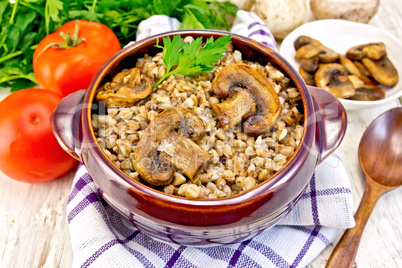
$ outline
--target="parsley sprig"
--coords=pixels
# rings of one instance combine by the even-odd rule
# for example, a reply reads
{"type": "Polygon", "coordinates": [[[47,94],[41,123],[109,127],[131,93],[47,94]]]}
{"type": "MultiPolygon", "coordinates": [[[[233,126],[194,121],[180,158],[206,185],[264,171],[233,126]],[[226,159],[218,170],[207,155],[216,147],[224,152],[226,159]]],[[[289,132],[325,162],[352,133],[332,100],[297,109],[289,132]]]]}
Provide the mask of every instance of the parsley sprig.
{"type": "Polygon", "coordinates": [[[159,38],[155,46],[156,47],[163,49],[163,60],[167,68],[165,75],[153,86],[156,87],[164,80],[172,74],[179,74],[187,76],[199,74],[214,70],[213,64],[220,60],[227,50],[225,47],[231,43],[231,35],[226,35],[221,37],[214,41],[213,37],[208,38],[202,48],[203,41],[201,36],[190,42],[185,42],[180,35],[175,35],[172,40],[168,37],[163,38],[163,46],[159,45],[159,38]]]}

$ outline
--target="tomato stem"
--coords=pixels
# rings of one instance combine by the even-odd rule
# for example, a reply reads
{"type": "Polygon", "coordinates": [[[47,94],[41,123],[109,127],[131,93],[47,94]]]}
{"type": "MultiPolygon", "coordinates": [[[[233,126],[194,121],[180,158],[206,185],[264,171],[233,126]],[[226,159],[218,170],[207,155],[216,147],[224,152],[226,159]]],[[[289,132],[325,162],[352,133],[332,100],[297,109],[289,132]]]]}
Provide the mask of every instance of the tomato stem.
{"type": "Polygon", "coordinates": [[[65,34],[64,32],[60,32],[60,36],[62,37],[64,41],[63,43],[59,43],[55,42],[49,44],[38,54],[34,60],[35,60],[44,52],[51,47],[53,48],[60,49],[66,49],[77,46],[87,40],[84,38],[78,38],[79,30],[78,20],[76,20],[75,28],[74,33],[72,39],[70,33],[65,34]]]}

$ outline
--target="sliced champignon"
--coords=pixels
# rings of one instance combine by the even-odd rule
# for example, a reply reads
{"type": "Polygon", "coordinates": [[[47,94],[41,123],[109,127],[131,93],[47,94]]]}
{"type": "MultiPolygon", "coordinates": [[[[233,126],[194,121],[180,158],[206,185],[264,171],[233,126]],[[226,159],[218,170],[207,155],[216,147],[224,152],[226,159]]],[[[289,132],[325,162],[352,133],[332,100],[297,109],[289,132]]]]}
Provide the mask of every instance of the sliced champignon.
{"type": "MultiPolygon", "coordinates": [[[[243,94],[247,97],[241,97],[251,103],[250,96],[256,104],[256,110],[254,114],[248,115],[247,119],[243,122],[243,131],[250,136],[258,136],[270,130],[274,125],[278,119],[281,112],[281,105],[278,96],[276,92],[264,74],[260,71],[250,66],[242,64],[234,64],[226,67],[221,70],[214,79],[212,83],[212,90],[217,97],[221,99],[234,98],[236,100],[235,94],[239,94],[239,86],[250,94],[243,94]]],[[[230,112],[222,111],[222,105],[217,104],[213,104],[212,107],[214,111],[219,110],[219,114],[230,114],[230,112]]],[[[221,116],[220,121],[223,126],[227,122],[222,122],[222,118],[221,116]]],[[[242,105],[248,105],[246,102],[242,105]]]]}
{"type": "Polygon", "coordinates": [[[375,61],[366,57],[361,60],[363,64],[371,74],[374,79],[381,84],[387,86],[391,87],[397,84],[397,83],[399,79],[398,71],[397,70],[389,59],[389,58],[385,56],[381,59],[377,61],[375,61]]]}
{"type": "Polygon", "coordinates": [[[238,87],[230,89],[235,93],[231,94],[234,96],[228,98],[224,101],[220,103],[212,105],[212,109],[220,120],[221,125],[223,129],[228,129],[238,124],[245,118],[251,114],[256,114],[256,103],[253,98],[249,92],[238,87]]]}
{"type": "Polygon", "coordinates": [[[342,83],[349,81],[352,82],[353,86],[355,89],[364,86],[364,82],[358,76],[354,75],[341,75],[343,76],[338,76],[338,80],[342,83]]]}
{"type": "Polygon", "coordinates": [[[350,79],[342,78],[343,76],[347,76],[347,72],[345,68],[341,64],[335,63],[331,63],[327,64],[320,64],[318,69],[314,76],[314,81],[315,79],[316,86],[327,90],[339,98],[348,98],[354,95],[355,91],[355,88],[352,81],[350,79]]]}
{"type": "Polygon", "coordinates": [[[317,46],[321,46],[322,44],[317,40],[308,36],[302,35],[301,34],[294,42],[294,47],[296,51],[301,47],[307,45],[307,44],[311,44],[317,46]]]}
{"type": "Polygon", "coordinates": [[[307,36],[300,36],[295,40],[294,45],[296,52],[295,58],[298,59],[304,58],[307,59],[318,56],[320,62],[325,63],[329,63],[334,62],[338,59],[340,55],[336,52],[325,46],[322,43],[315,39],[307,36]]]}
{"type": "Polygon", "coordinates": [[[202,120],[191,110],[179,107],[171,108],[154,117],[145,130],[133,153],[132,161],[135,169],[144,180],[150,184],[156,186],[164,186],[169,184],[173,179],[174,171],[179,171],[192,179],[198,169],[210,160],[210,155],[202,149],[194,142],[202,138],[204,131],[204,125],[202,120]]]}
{"type": "Polygon", "coordinates": [[[350,74],[355,75],[361,79],[365,84],[376,84],[376,82],[368,77],[368,70],[366,73],[365,71],[361,69],[362,68],[356,65],[357,61],[353,62],[353,61],[346,57],[340,57],[340,62],[350,74]]]}
{"type": "Polygon", "coordinates": [[[140,74],[140,68],[136,67],[131,69],[122,71],[113,77],[112,81],[104,84],[99,90],[97,94],[96,99],[105,103],[105,106],[109,107],[110,106],[121,107],[133,105],[150,95],[152,91],[153,84],[152,80],[148,77],[140,74]]]}
{"type": "Polygon", "coordinates": [[[307,44],[297,49],[295,56],[296,59],[309,59],[314,57],[318,57],[321,51],[319,47],[312,44],[307,44]]]}
{"type": "Polygon", "coordinates": [[[351,100],[368,101],[379,100],[384,98],[385,96],[385,92],[383,88],[373,85],[365,85],[363,86],[355,89],[355,93],[354,96],[350,97],[351,100]]]}
{"type": "Polygon", "coordinates": [[[318,68],[319,64],[319,60],[318,56],[307,59],[303,58],[302,58],[299,63],[300,65],[305,71],[310,72],[315,72],[318,68]]]}
{"type": "Polygon", "coordinates": [[[314,79],[314,73],[308,72],[303,68],[300,65],[299,69],[299,73],[307,85],[315,86],[316,85],[314,79]]]}
{"type": "Polygon", "coordinates": [[[347,50],[346,55],[349,59],[354,60],[360,60],[364,57],[367,57],[373,60],[379,60],[385,56],[387,55],[385,44],[381,42],[377,42],[379,43],[369,43],[356,46],[353,47],[347,50]]]}
{"type": "MultiPolygon", "coordinates": [[[[353,61],[353,62],[355,65],[364,76],[370,77],[371,75],[371,74],[363,64],[359,61],[353,61]]],[[[371,80],[374,82],[378,84],[375,80],[371,80]]]]}

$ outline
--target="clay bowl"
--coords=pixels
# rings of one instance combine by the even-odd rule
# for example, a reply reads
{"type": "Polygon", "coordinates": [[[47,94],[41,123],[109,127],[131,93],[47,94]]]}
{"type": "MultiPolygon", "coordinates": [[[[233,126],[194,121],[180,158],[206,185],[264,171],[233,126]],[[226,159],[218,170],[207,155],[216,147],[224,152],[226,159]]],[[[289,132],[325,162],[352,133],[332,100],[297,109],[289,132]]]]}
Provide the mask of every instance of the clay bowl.
{"type": "Polygon", "coordinates": [[[91,113],[100,111],[99,105],[94,99],[96,89],[115,74],[124,68],[132,67],[133,62],[146,53],[153,55],[160,51],[154,47],[157,38],[179,34],[183,37],[190,36],[207,38],[211,37],[218,38],[228,32],[192,30],[166,33],[140,41],[123,49],[107,62],[93,80],[88,90],[76,92],[64,98],[54,112],[52,119],[53,130],[63,148],[83,163],[96,183],[103,198],[122,216],[139,229],[153,237],[187,246],[212,246],[243,241],[251,238],[266,229],[273,226],[289,213],[304,192],[316,166],[336,149],[343,138],[346,128],[346,113],[340,102],[332,95],[324,90],[312,87],[307,88],[302,79],[290,64],[276,52],[256,41],[232,34],[232,45],[243,53],[243,58],[264,64],[270,62],[285,73],[301,93],[304,113],[304,135],[295,153],[288,163],[269,180],[250,190],[232,197],[209,200],[192,200],[165,194],[131,179],[108,159],[97,144],[91,122],[91,113]]]}

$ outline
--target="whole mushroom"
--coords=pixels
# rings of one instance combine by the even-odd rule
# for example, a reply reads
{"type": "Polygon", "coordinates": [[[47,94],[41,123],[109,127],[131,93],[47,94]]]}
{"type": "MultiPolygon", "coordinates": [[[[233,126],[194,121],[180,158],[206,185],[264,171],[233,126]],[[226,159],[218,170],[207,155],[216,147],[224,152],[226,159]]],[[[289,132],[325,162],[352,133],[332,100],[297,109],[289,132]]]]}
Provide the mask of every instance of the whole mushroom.
{"type": "Polygon", "coordinates": [[[380,0],[310,0],[311,9],[313,16],[317,19],[340,19],[364,23],[368,23],[371,19],[377,12],[380,4],[380,0]]]}
{"type": "Polygon", "coordinates": [[[284,38],[291,32],[296,28],[307,22],[309,15],[308,6],[305,0],[256,0],[254,7],[256,13],[265,23],[275,38],[282,39],[284,38]]]}

